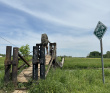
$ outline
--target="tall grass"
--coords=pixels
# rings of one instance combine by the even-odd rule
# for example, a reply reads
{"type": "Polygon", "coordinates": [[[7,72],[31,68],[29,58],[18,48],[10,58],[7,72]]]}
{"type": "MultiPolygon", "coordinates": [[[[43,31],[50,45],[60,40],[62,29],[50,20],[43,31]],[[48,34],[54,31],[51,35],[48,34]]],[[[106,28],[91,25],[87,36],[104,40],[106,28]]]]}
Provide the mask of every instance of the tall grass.
{"type": "Polygon", "coordinates": [[[0,57],[0,70],[4,70],[4,63],[5,57],[0,57]]]}
{"type": "MultiPolygon", "coordinates": [[[[67,58],[66,56],[64,65],[62,69],[59,68],[53,69],[50,70],[45,80],[40,80],[39,83],[29,83],[28,89],[29,87],[29,93],[109,93],[110,91],[110,68],[109,70],[110,64],[110,59],[104,59],[104,64],[106,69],[104,70],[105,74],[105,84],[103,84],[102,79],[102,70],[100,69],[101,67],[101,59],[99,58],[67,58]],[[96,69],[97,68],[99,69],[96,69]]],[[[1,82],[0,85],[0,89],[7,90],[11,90],[10,84],[8,85],[4,85],[3,82],[1,82]],[[8,88],[8,89],[6,88],[7,86],[8,88]]],[[[3,74],[4,73],[0,74],[0,81],[4,81],[3,80],[3,74]]]]}
{"type": "Polygon", "coordinates": [[[109,81],[110,75],[110,70],[106,69],[106,73],[108,74],[105,74],[106,81],[105,84],[102,83],[101,70],[87,69],[89,70],[84,69],[80,70],[81,69],[73,70],[55,69],[57,70],[51,70],[46,79],[47,80],[40,80],[38,85],[34,83],[32,85],[30,89],[30,93],[109,93],[110,91],[110,87],[109,89],[110,83],[110,79],[109,81]]]}
{"type": "MultiPolygon", "coordinates": [[[[102,67],[101,62],[101,58],[67,58],[66,56],[65,61],[63,68],[66,69],[75,69],[80,68],[78,69],[91,68],[101,68],[102,67]]],[[[109,68],[110,66],[110,59],[109,58],[105,58],[104,61],[104,66],[105,68],[109,68]]]]}
{"type": "Polygon", "coordinates": [[[31,93],[109,93],[110,91],[110,87],[109,89],[110,83],[110,69],[107,67],[110,67],[110,59],[104,59],[105,67],[108,69],[105,69],[105,84],[103,84],[102,79],[102,70],[100,69],[93,69],[96,68],[101,68],[101,59],[99,58],[91,58],[93,59],[87,58],[66,58],[65,61],[63,68],[64,69],[58,69],[58,67],[55,71],[55,69],[51,69],[51,70],[47,76],[48,77],[44,80],[40,80],[39,83],[40,84],[33,83],[30,88],[29,91],[31,93]]]}

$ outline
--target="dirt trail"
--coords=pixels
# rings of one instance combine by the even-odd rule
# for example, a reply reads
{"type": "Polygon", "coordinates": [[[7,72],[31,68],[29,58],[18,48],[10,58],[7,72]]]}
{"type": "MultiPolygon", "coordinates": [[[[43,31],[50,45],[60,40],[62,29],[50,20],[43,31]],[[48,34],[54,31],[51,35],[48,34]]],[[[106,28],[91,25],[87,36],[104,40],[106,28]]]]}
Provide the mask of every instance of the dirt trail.
{"type": "MultiPolygon", "coordinates": [[[[33,67],[32,63],[31,66],[23,70],[17,77],[17,81],[23,83],[24,82],[28,82],[32,77],[32,65],[33,67]]],[[[51,56],[50,55],[46,55],[45,58],[45,65],[48,65],[51,59],[51,56]]],[[[12,93],[29,93],[25,90],[16,90],[12,93]]],[[[40,64],[38,64],[38,77],[40,77],[40,64]]]]}

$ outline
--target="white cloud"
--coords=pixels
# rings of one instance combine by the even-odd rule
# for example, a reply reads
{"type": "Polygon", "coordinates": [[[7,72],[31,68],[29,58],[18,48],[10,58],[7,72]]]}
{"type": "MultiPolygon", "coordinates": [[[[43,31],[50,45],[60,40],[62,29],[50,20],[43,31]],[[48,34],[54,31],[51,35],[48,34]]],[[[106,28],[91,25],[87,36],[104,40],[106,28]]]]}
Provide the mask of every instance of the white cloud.
{"type": "Polygon", "coordinates": [[[58,2],[57,0],[56,1],[52,1],[48,0],[43,2],[44,1],[37,1],[33,0],[33,2],[31,1],[26,1],[16,0],[12,1],[8,0],[5,0],[1,2],[3,2],[13,7],[26,12],[34,16],[42,19],[48,21],[52,22],[56,24],[68,26],[73,26],[83,28],[88,28],[86,27],[93,28],[95,26],[97,21],[102,21],[108,25],[109,21],[106,20],[110,18],[109,17],[108,12],[110,12],[109,8],[110,8],[109,4],[110,2],[108,0],[106,1],[95,0],[89,1],[87,0],[83,2],[81,0],[73,1],[69,0],[69,1],[64,0],[63,2],[61,1],[58,2]]]}
{"type": "MultiPolygon", "coordinates": [[[[40,43],[41,38],[41,34],[45,32],[48,33],[49,39],[52,42],[57,42],[58,54],[59,55],[68,54],[66,55],[79,56],[87,56],[88,53],[92,51],[96,50],[100,51],[100,43],[97,39],[93,34],[93,32],[96,26],[98,21],[102,21],[105,25],[110,26],[109,22],[110,20],[109,15],[110,17],[110,7],[109,5],[110,1],[108,0],[103,1],[97,0],[84,0],[86,1],[78,0],[65,0],[61,1],[57,0],[54,1],[50,0],[46,0],[41,1],[35,0],[0,0],[3,3],[10,6],[15,11],[17,11],[16,14],[13,11],[6,13],[6,16],[2,15],[0,15],[0,26],[1,24],[0,31],[1,29],[0,34],[2,34],[4,38],[5,38],[14,44],[19,47],[22,45],[29,44],[32,52],[32,47],[38,43],[40,43]],[[29,15],[31,19],[32,17],[34,21],[35,22],[32,24],[29,20],[29,15]],[[35,24],[36,28],[32,28],[33,24],[35,24]],[[41,19],[39,20],[43,23],[39,23],[37,19],[41,19]],[[36,29],[37,24],[39,28],[37,29],[36,29]],[[3,33],[2,29],[3,30],[5,31],[3,33]]],[[[109,50],[109,44],[108,42],[110,33],[108,31],[103,40],[104,42],[104,53],[106,52],[105,51],[109,50]]],[[[5,53],[5,49],[4,45],[10,45],[9,43],[5,41],[0,39],[0,44],[3,46],[0,46],[2,50],[1,52],[5,53]]]]}
{"type": "MultiPolygon", "coordinates": [[[[72,37],[71,35],[67,35],[63,34],[63,36],[60,32],[60,34],[52,34],[48,35],[48,37],[51,43],[52,42],[57,42],[57,54],[60,55],[64,55],[79,56],[87,56],[88,53],[92,51],[99,51],[100,53],[100,43],[98,39],[93,35],[82,36],[78,37],[72,37]]],[[[23,35],[22,32],[19,32],[19,33],[16,39],[5,37],[3,37],[7,40],[8,40],[18,47],[19,47],[23,45],[29,44],[31,51],[33,50],[32,48],[37,44],[35,43],[40,43],[41,41],[41,34],[35,32],[29,31],[26,32],[25,30],[23,35]]],[[[106,35],[107,36],[103,39],[104,47],[104,52],[105,54],[107,50],[108,51],[110,46],[107,40],[110,37],[106,35]]],[[[7,42],[1,39],[0,39],[2,42],[0,43],[2,46],[0,48],[2,49],[1,53],[2,52],[4,53],[6,52],[2,50],[6,50],[5,49],[5,46],[8,45],[12,45],[7,42]]]]}

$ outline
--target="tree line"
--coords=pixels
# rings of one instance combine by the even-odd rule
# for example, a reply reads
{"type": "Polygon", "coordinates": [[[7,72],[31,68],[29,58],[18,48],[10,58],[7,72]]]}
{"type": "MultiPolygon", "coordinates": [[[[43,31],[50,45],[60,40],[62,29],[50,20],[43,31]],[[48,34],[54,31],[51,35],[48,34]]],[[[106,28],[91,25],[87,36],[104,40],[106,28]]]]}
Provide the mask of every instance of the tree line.
{"type": "MultiPolygon", "coordinates": [[[[101,57],[101,53],[97,51],[93,51],[92,53],[91,51],[87,57],[88,58],[100,58],[101,57]]],[[[110,51],[107,51],[105,55],[104,53],[103,56],[105,58],[110,58],[110,51]]]]}
{"type": "Polygon", "coordinates": [[[0,56],[5,57],[7,55],[3,54],[0,54],[0,56]]]}

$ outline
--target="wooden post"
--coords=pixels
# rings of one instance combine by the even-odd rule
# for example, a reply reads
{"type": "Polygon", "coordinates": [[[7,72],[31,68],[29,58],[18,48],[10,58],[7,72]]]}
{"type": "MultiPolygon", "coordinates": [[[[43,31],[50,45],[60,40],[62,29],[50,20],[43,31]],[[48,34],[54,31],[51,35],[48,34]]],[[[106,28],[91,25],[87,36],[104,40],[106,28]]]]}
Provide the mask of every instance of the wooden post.
{"type": "Polygon", "coordinates": [[[45,49],[42,44],[40,47],[40,77],[41,79],[45,79],[45,49]]]}
{"type": "Polygon", "coordinates": [[[18,50],[20,50],[16,47],[14,47],[13,50],[13,56],[12,69],[12,80],[15,85],[17,84],[17,75],[18,63],[18,50]]]}
{"type": "Polygon", "coordinates": [[[52,43],[50,43],[49,46],[49,54],[52,55],[52,43]]]}
{"type": "Polygon", "coordinates": [[[52,64],[55,65],[56,61],[56,43],[50,43],[50,54],[53,58],[53,60],[52,64]]]}
{"type": "Polygon", "coordinates": [[[39,50],[38,46],[33,46],[33,61],[32,59],[33,67],[33,75],[32,73],[33,77],[33,80],[38,80],[38,50],[39,50]]]}
{"type": "Polygon", "coordinates": [[[6,57],[4,62],[5,68],[5,74],[4,78],[5,82],[9,82],[10,78],[10,74],[11,66],[11,56],[12,46],[6,46],[6,57]]]}
{"type": "Polygon", "coordinates": [[[54,43],[54,60],[56,64],[56,43],[54,43]]]}
{"type": "Polygon", "coordinates": [[[49,50],[51,57],[53,54],[55,57],[56,53],[56,43],[50,43],[49,47],[50,45],[49,50]],[[52,51],[54,50],[54,55],[53,52],[52,51]]]}

